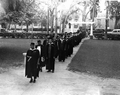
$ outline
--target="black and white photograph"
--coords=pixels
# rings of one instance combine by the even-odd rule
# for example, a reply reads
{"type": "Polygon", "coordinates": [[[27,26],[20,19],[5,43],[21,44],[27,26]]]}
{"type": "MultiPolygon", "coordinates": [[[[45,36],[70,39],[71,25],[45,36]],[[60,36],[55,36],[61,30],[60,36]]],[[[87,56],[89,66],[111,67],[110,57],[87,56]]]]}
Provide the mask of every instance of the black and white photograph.
{"type": "Polygon", "coordinates": [[[120,0],[0,0],[0,95],[120,95],[120,0]]]}

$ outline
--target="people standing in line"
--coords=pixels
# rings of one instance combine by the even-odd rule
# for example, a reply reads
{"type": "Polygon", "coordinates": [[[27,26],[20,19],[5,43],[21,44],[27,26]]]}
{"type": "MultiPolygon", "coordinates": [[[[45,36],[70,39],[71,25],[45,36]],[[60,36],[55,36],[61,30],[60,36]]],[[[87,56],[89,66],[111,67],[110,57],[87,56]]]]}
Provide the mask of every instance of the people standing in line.
{"type": "Polygon", "coordinates": [[[30,78],[30,83],[33,83],[31,82],[35,83],[36,82],[36,78],[39,77],[38,68],[38,64],[39,52],[36,48],[35,50],[35,45],[36,44],[32,43],[30,44],[30,48],[27,52],[26,58],[26,62],[25,75],[27,78],[30,78]]]}
{"type": "Polygon", "coordinates": [[[54,47],[55,49],[54,44],[52,41],[52,38],[50,37],[48,41],[47,50],[47,55],[48,53],[47,59],[48,57],[48,61],[46,65],[46,69],[49,70],[46,72],[51,72],[51,70],[53,74],[54,73],[55,67],[55,54],[54,47]]]}

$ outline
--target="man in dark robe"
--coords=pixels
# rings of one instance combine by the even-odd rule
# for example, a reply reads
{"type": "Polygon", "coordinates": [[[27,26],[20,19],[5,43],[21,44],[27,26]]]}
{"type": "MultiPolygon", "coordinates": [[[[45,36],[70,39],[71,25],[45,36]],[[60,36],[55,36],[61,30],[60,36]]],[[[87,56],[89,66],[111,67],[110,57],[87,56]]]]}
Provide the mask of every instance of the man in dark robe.
{"type": "Polygon", "coordinates": [[[36,80],[37,76],[38,78],[38,73],[37,69],[38,65],[39,51],[36,49],[35,48],[35,44],[33,43],[30,44],[30,48],[27,52],[26,59],[26,65],[25,76],[28,78],[30,78],[30,83],[34,82],[35,84],[36,80]],[[34,77],[34,81],[33,79],[34,77]]]}
{"type": "Polygon", "coordinates": [[[55,67],[55,56],[54,47],[54,43],[53,43],[51,38],[49,38],[49,40],[47,50],[48,57],[48,61],[46,65],[46,69],[49,70],[46,72],[51,72],[51,70],[53,74],[54,73],[55,67]]]}
{"type": "Polygon", "coordinates": [[[65,40],[65,58],[69,57],[68,56],[69,45],[68,44],[68,39],[66,35],[65,40]]]}
{"type": "Polygon", "coordinates": [[[40,71],[42,72],[42,67],[46,66],[45,65],[43,61],[43,59],[42,55],[43,57],[42,50],[43,52],[42,48],[43,50],[43,45],[41,44],[41,40],[38,40],[37,43],[36,47],[39,51],[39,65],[38,66],[40,71]]]}
{"type": "Polygon", "coordinates": [[[65,40],[62,38],[61,38],[58,43],[59,43],[59,54],[58,59],[59,61],[63,61],[64,63],[65,59],[65,40]]]}
{"type": "Polygon", "coordinates": [[[48,62],[48,39],[45,39],[43,42],[42,51],[41,51],[43,59],[43,63],[46,65],[48,62]]]}
{"type": "Polygon", "coordinates": [[[54,46],[55,58],[59,57],[58,56],[58,42],[57,38],[54,38],[53,40],[54,46]]]}

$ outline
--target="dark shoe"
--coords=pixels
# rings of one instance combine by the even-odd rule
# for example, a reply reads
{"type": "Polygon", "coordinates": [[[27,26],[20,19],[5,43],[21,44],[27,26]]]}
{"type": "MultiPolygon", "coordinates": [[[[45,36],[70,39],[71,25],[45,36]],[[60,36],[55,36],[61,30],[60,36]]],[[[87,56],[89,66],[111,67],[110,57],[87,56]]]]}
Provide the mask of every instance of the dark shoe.
{"type": "Polygon", "coordinates": [[[31,83],[34,81],[31,79],[30,82],[31,83]]]}
{"type": "Polygon", "coordinates": [[[54,73],[54,69],[53,68],[52,73],[54,73]]]}
{"type": "Polygon", "coordinates": [[[47,72],[51,72],[49,69],[47,72]]]}
{"type": "Polygon", "coordinates": [[[35,83],[37,81],[34,79],[33,83],[35,83]]]}

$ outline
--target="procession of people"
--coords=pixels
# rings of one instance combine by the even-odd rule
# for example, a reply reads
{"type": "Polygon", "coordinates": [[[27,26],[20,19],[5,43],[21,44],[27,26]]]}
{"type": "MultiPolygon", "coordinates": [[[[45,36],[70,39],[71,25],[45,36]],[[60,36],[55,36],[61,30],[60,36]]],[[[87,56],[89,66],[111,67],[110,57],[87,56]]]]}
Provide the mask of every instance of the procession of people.
{"type": "Polygon", "coordinates": [[[44,67],[46,67],[47,72],[49,72],[54,73],[55,71],[55,60],[58,60],[60,62],[65,62],[65,60],[73,54],[73,48],[78,45],[85,36],[85,33],[83,32],[77,31],[79,32],[73,33],[65,33],[64,35],[50,36],[46,37],[43,42],[40,40],[37,41],[37,43],[36,45],[33,41],[30,45],[30,49],[27,52],[26,58],[25,75],[28,78],[30,78],[30,83],[35,83],[37,78],[39,77],[39,72],[40,72],[44,71],[41,69],[44,67]]]}

